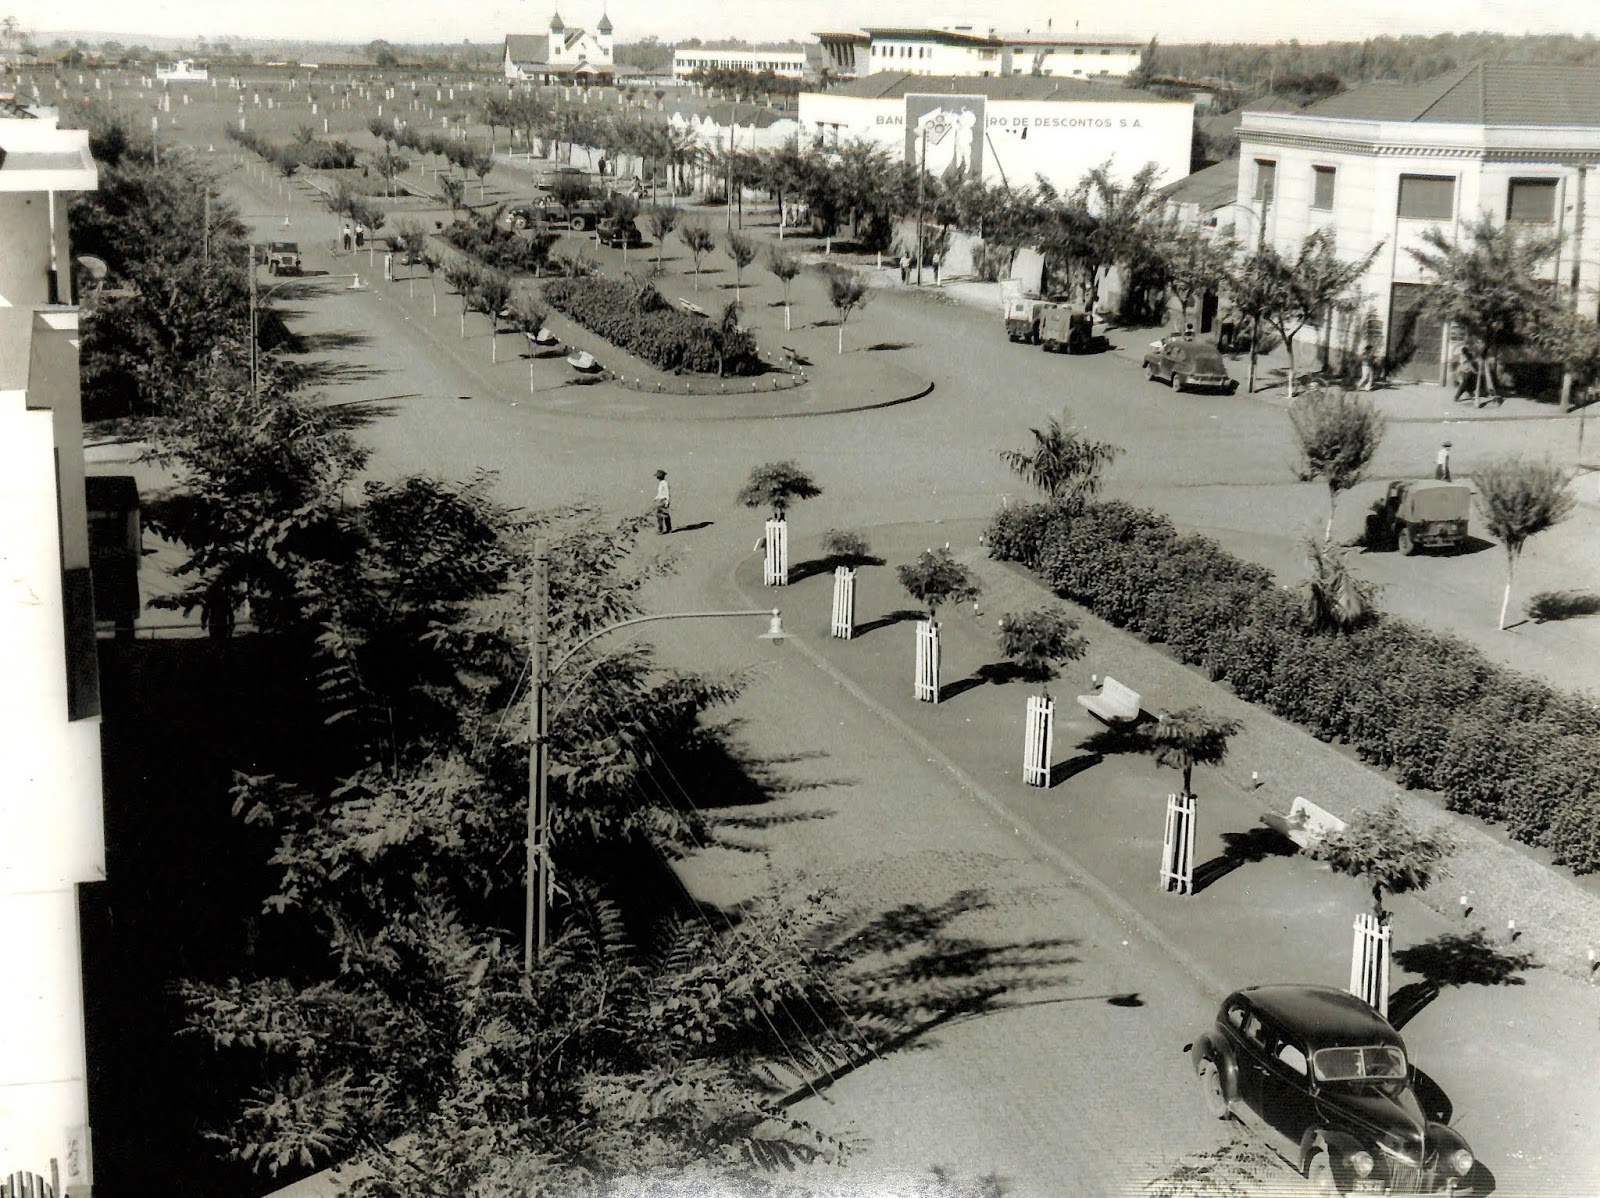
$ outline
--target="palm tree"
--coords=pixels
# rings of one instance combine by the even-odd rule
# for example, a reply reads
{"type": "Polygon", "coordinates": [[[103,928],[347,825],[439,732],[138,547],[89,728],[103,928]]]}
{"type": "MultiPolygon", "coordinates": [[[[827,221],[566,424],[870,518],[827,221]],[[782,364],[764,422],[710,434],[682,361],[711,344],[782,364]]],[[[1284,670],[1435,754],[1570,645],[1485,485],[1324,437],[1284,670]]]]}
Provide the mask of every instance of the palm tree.
{"type": "Polygon", "coordinates": [[[1175,712],[1162,712],[1140,735],[1140,747],[1153,758],[1157,765],[1178,769],[1182,772],[1184,795],[1192,794],[1192,770],[1197,765],[1221,765],[1226,758],[1228,739],[1242,727],[1236,720],[1211,716],[1199,707],[1188,707],[1175,712]]]}
{"type": "Polygon", "coordinates": [[[1001,450],[1000,455],[1012,472],[1044,492],[1054,502],[1091,500],[1100,488],[1102,471],[1124,451],[1111,443],[1090,440],[1075,429],[1064,427],[1058,418],[1052,416],[1043,429],[1030,428],[1034,440],[1032,450],[1001,450]]]}
{"type": "Polygon", "coordinates": [[[1308,568],[1308,576],[1299,586],[1302,617],[1306,626],[1314,632],[1347,632],[1365,623],[1374,611],[1379,585],[1358,577],[1350,570],[1347,550],[1325,539],[1308,536],[1302,542],[1308,568]]]}

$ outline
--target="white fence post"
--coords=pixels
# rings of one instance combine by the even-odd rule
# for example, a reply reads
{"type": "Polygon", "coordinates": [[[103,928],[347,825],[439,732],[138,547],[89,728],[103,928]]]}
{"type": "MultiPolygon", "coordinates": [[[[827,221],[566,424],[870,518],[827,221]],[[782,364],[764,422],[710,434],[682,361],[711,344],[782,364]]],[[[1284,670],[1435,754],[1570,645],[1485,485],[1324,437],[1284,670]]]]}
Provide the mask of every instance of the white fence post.
{"type": "Polygon", "coordinates": [[[1375,915],[1363,913],[1356,917],[1353,926],[1353,944],[1349,992],[1365,1001],[1386,1019],[1388,1014],[1388,999],[1390,975],[1390,952],[1391,930],[1387,924],[1381,924],[1375,915]]]}
{"type": "Polygon", "coordinates": [[[1169,794],[1163,842],[1163,856],[1160,874],[1161,889],[1165,892],[1192,896],[1196,802],[1194,794],[1169,794]]]}
{"type": "Polygon", "coordinates": [[[916,673],[914,691],[917,701],[939,703],[940,644],[938,623],[930,619],[918,621],[916,637],[916,673]]]}
{"type": "Polygon", "coordinates": [[[838,566],[835,571],[832,610],[831,631],[834,638],[853,639],[853,632],[856,578],[855,570],[844,566],[838,566]]]}
{"type": "Polygon", "coordinates": [[[1053,749],[1053,699],[1046,695],[1031,695],[1027,703],[1023,771],[1023,779],[1026,785],[1049,787],[1053,749]]]}
{"type": "Polygon", "coordinates": [[[787,585],[788,579],[787,520],[777,519],[769,519],[766,523],[765,549],[764,586],[787,585]]]}

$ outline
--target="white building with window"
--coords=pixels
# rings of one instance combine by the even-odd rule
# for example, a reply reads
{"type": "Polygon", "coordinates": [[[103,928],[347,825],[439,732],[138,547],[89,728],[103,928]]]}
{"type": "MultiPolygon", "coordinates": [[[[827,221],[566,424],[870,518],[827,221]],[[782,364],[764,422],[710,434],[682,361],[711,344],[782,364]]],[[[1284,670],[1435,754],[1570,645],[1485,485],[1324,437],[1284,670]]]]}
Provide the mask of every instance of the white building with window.
{"type": "Polygon", "coordinates": [[[1575,290],[1578,310],[1595,314],[1600,279],[1600,71],[1590,67],[1476,64],[1419,84],[1371,84],[1297,112],[1246,112],[1239,127],[1241,170],[1231,219],[1242,242],[1261,236],[1285,252],[1293,252],[1307,233],[1323,227],[1333,230],[1341,257],[1355,258],[1382,247],[1362,284],[1363,305],[1381,330],[1380,348],[1398,376],[1442,382],[1452,348],[1449,329],[1419,310],[1432,278],[1407,251],[1422,246],[1421,235],[1436,226],[1455,238],[1472,219],[1511,222],[1560,238],[1561,250],[1547,272],[1556,287],[1575,290]]]}
{"type": "Polygon", "coordinates": [[[507,82],[530,81],[545,83],[609,83],[614,75],[614,28],[605,10],[593,31],[566,26],[558,12],[553,13],[546,35],[511,34],[505,37],[502,67],[507,82]]]}
{"type": "MultiPolygon", "coordinates": [[[[1084,79],[1120,79],[1132,73],[1140,63],[1144,44],[1125,38],[1071,35],[1058,37],[1052,30],[1008,33],[966,24],[937,28],[870,28],[865,32],[869,44],[856,50],[861,74],[890,71],[922,75],[990,77],[1028,75],[1084,79]]],[[[818,38],[837,37],[818,33],[818,38]]]]}
{"type": "Polygon", "coordinates": [[[674,50],[672,73],[675,78],[684,79],[698,71],[737,70],[757,74],[768,72],[779,78],[801,79],[807,70],[807,54],[803,51],[782,51],[745,48],[735,49],[709,49],[695,47],[674,50]]]}

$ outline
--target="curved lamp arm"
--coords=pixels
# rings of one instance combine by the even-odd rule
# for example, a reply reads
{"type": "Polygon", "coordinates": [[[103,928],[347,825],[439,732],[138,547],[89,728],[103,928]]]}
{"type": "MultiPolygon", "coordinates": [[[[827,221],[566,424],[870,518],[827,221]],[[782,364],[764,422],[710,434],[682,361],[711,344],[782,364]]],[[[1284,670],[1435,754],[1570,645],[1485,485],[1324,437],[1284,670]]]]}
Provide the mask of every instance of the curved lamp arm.
{"type": "Polygon", "coordinates": [[[654,622],[673,620],[734,617],[768,617],[771,621],[768,631],[759,639],[782,640],[785,634],[781,624],[780,609],[746,609],[742,610],[682,612],[645,615],[623,620],[592,632],[575,643],[558,659],[548,667],[547,676],[553,676],[573,660],[577,653],[600,637],[627,627],[654,622]]]}

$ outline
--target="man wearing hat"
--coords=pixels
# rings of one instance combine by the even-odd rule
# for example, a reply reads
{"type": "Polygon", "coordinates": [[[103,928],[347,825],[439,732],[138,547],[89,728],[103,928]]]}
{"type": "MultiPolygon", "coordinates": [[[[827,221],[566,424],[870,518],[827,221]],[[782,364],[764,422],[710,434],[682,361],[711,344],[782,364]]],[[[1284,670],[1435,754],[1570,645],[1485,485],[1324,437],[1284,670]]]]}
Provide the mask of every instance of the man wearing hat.
{"type": "Polygon", "coordinates": [[[658,469],[654,475],[658,481],[654,507],[658,534],[669,534],[672,530],[670,511],[670,490],[665,469],[658,469]]]}
{"type": "Polygon", "coordinates": [[[1452,446],[1452,442],[1444,441],[1436,455],[1435,478],[1447,482],[1451,481],[1450,458],[1450,453],[1452,446]]]}

